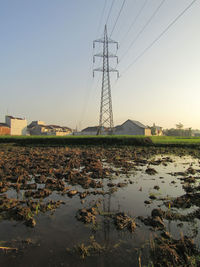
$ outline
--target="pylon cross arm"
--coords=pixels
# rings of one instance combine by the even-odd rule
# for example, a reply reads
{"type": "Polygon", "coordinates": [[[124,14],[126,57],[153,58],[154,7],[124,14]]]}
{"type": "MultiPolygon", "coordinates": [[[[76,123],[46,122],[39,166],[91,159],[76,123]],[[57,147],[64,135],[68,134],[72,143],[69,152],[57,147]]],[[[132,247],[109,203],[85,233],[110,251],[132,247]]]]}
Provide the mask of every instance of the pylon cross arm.
{"type": "Polygon", "coordinates": [[[98,39],[93,42],[93,46],[95,47],[95,43],[102,43],[103,45],[103,52],[101,53],[96,53],[93,58],[94,64],[95,62],[95,57],[101,57],[103,62],[102,67],[93,69],[93,75],[94,77],[94,72],[97,71],[103,72],[102,77],[102,82],[101,99],[100,114],[99,125],[97,134],[101,134],[106,124],[108,131],[109,132],[113,132],[113,128],[114,126],[113,121],[112,104],[111,93],[110,76],[110,72],[116,72],[119,78],[119,71],[109,66],[109,58],[119,58],[114,54],[109,52],[109,45],[107,44],[116,44],[118,49],[118,43],[107,36],[107,28],[105,24],[104,34],[103,38],[98,39]]]}

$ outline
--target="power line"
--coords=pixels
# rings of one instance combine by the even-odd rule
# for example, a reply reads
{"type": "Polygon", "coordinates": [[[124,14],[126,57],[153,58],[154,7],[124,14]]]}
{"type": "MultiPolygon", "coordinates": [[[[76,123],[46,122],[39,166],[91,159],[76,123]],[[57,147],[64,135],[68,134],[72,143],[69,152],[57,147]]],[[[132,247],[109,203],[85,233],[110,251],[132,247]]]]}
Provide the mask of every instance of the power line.
{"type": "Polygon", "coordinates": [[[143,50],[141,54],[137,56],[134,60],[122,73],[122,75],[129,70],[129,68],[133,66],[148,50],[152,48],[155,43],[170,29],[182,16],[190,9],[197,0],[193,0],[177,17],[164,29],[152,43],[143,50]]]}
{"type": "Polygon", "coordinates": [[[123,2],[118,14],[118,15],[115,22],[110,34],[110,38],[111,37],[115,29],[115,28],[120,16],[125,4],[126,0],[123,0],[123,2]]]}
{"type": "Polygon", "coordinates": [[[134,19],[127,31],[124,36],[119,43],[122,44],[122,42],[123,42],[125,38],[128,34],[132,28],[133,28],[137,21],[137,20],[143,11],[148,1],[149,0],[145,0],[142,6],[134,19]]]}
{"type": "Polygon", "coordinates": [[[107,25],[111,12],[114,4],[115,0],[113,0],[111,5],[109,11],[106,21],[105,25],[106,24],[107,25]]]}
{"type": "MultiPolygon", "coordinates": [[[[83,121],[85,116],[86,110],[87,112],[88,103],[90,98],[91,92],[91,90],[94,84],[94,80],[93,78],[91,82],[90,80],[90,76],[89,76],[86,83],[86,87],[87,91],[85,95],[84,103],[82,109],[81,115],[79,123],[80,125],[83,121]]],[[[107,3],[108,0],[105,0],[104,4],[100,18],[98,27],[97,32],[98,35],[100,30],[100,29],[103,19],[107,3]]],[[[90,74],[93,69],[93,64],[94,66],[93,60],[93,58],[90,64],[89,71],[90,74]]]]}
{"type": "MultiPolygon", "coordinates": [[[[90,98],[91,92],[92,87],[94,83],[94,79],[91,80],[91,78],[89,75],[88,78],[86,82],[85,88],[87,91],[85,93],[82,109],[80,118],[79,123],[81,123],[84,121],[86,110],[87,112],[88,103],[90,98]]],[[[91,72],[93,68],[93,64],[92,62],[94,61],[91,61],[92,64],[90,65],[89,72],[91,72]]]]}
{"type": "MultiPolygon", "coordinates": [[[[95,86],[94,83],[94,78],[88,87],[89,91],[88,89],[87,95],[85,99],[84,104],[81,115],[81,121],[80,119],[79,123],[83,123],[82,122],[84,119],[85,114],[87,110],[88,104],[90,98],[91,92],[92,87],[97,87],[100,81],[100,78],[99,78],[95,86]]],[[[100,29],[103,19],[107,4],[107,2],[109,1],[105,0],[103,8],[100,19],[98,29],[97,33],[98,32],[99,34],[100,29]]],[[[110,17],[115,0],[112,1],[107,17],[106,21],[106,25],[107,24],[110,17]]],[[[94,62],[92,59],[92,67],[91,65],[90,68],[91,70],[91,66],[93,70],[93,68],[94,62]]],[[[87,83],[88,84],[89,82],[89,78],[87,83]]]]}
{"type": "MultiPolygon", "coordinates": [[[[127,35],[134,26],[136,24],[137,20],[143,11],[146,5],[149,0],[145,0],[142,6],[134,19],[125,35],[124,36],[119,43],[120,43],[120,48],[121,46],[121,45],[123,42],[123,41],[127,35]]],[[[117,66],[119,62],[117,62],[115,67],[117,66]]],[[[118,54],[118,51],[117,52],[118,54]]]]}
{"type": "Polygon", "coordinates": [[[121,62],[122,60],[128,52],[132,46],[133,46],[144,31],[156,15],[166,0],[162,0],[158,7],[156,9],[148,20],[143,27],[138,33],[134,39],[131,43],[128,48],[124,53],[119,61],[121,62]]]}

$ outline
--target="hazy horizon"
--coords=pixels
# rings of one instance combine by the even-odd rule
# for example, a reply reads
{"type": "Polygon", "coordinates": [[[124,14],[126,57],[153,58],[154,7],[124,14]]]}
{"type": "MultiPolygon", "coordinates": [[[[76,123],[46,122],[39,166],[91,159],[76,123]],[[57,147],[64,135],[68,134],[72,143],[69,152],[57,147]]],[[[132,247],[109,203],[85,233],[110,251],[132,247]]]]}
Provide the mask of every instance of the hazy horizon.
{"type": "MultiPolygon", "coordinates": [[[[101,21],[101,16],[105,1],[83,1],[23,0],[17,1],[1,1],[0,6],[0,49],[1,53],[0,74],[0,122],[4,122],[5,114],[22,117],[26,117],[29,123],[34,120],[41,120],[48,124],[54,124],[82,129],[88,126],[98,125],[99,117],[101,86],[101,73],[92,78],[92,58],[93,54],[92,41],[101,37],[112,0],[108,1],[101,21]]],[[[200,37],[199,33],[200,23],[200,4],[198,0],[157,43],[127,71],[125,71],[134,60],[169,24],[192,0],[167,0],[163,5],[130,50],[117,66],[121,75],[120,79],[116,82],[116,74],[111,74],[111,85],[114,122],[115,126],[122,123],[128,119],[136,120],[150,126],[154,123],[165,128],[175,128],[176,124],[180,122],[187,128],[200,129],[200,123],[199,119],[200,109],[198,101],[200,97],[200,49],[200,37]]],[[[158,0],[148,0],[146,6],[127,36],[126,33],[131,24],[135,19],[145,0],[127,0],[120,16],[111,38],[119,42],[120,47],[118,52],[119,60],[162,1],[158,0]]],[[[115,0],[107,25],[109,34],[112,29],[123,0],[115,0]]],[[[102,66],[98,60],[94,67],[102,66]]],[[[111,60],[110,65],[115,67],[115,61],[111,60]]],[[[99,52],[101,47],[97,48],[94,52],[99,52]]]]}

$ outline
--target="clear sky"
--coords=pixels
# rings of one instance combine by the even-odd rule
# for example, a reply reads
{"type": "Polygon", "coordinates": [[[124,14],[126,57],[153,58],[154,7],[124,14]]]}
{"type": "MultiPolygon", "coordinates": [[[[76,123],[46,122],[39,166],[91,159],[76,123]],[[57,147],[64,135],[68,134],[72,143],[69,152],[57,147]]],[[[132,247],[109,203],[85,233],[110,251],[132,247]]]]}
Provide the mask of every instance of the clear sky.
{"type": "MultiPolygon", "coordinates": [[[[42,120],[49,124],[56,124],[64,126],[83,128],[87,126],[97,125],[99,118],[101,83],[101,74],[96,74],[93,80],[92,75],[92,57],[93,53],[92,42],[103,35],[103,29],[113,0],[0,0],[0,121],[3,122],[6,113],[15,116],[26,117],[29,123],[33,120],[42,120]],[[105,12],[102,11],[106,2],[105,12]]],[[[200,4],[199,0],[192,6],[150,50],[126,71],[127,68],[141,52],[145,49],[192,0],[166,0],[146,28],[139,34],[162,0],[126,0],[120,16],[111,38],[119,42],[118,56],[121,60],[117,67],[122,75],[116,83],[116,75],[111,73],[114,121],[115,125],[122,123],[127,119],[137,120],[147,125],[157,124],[166,128],[175,127],[175,124],[181,122],[185,127],[200,128],[200,4]],[[127,35],[127,31],[146,1],[147,2],[143,10],[127,35]],[[126,55],[122,57],[125,52],[138,35],[137,39],[126,55]]],[[[110,33],[124,0],[115,0],[107,25],[110,33]]],[[[115,62],[112,58],[110,65],[115,67],[115,62]]],[[[99,67],[101,62],[97,61],[94,67],[99,67]]],[[[95,52],[99,52],[101,47],[97,47],[95,52]]]]}

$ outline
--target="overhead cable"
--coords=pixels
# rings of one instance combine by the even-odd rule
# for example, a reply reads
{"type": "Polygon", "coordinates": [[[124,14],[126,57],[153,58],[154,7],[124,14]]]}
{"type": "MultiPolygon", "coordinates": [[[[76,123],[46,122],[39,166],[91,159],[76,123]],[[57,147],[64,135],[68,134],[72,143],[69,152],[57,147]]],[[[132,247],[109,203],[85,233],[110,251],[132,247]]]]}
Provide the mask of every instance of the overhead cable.
{"type": "Polygon", "coordinates": [[[139,17],[143,11],[148,1],[149,0],[145,0],[142,6],[134,19],[127,31],[122,39],[121,38],[120,44],[122,44],[122,43],[125,39],[128,34],[134,26],[136,23],[139,17]]]}
{"type": "Polygon", "coordinates": [[[111,5],[109,11],[106,21],[105,25],[106,24],[107,25],[111,12],[114,4],[115,0],[113,0],[111,5]]]}
{"type": "Polygon", "coordinates": [[[142,53],[137,56],[133,61],[122,73],[122,75],[130,69],[130,67],[132,67],[146,52],[151,49],[156,42],[158,42],[161,37],[176,23],[188,10],[192,7],[195,2],[197,2],[197,0],[193,0],[177,17],[159,34],[157,38],[154,39],[152,43],[143,50],[142,53]]]}
{"type": "Polygon", "coordinates": [[[128,48],[124,53],[119,61],[121,62],[122,60],[132,47],[136,42],[141,35],[147,27],[151,22],[158,12],[166,0],[162,0],[158,7],[156,9],[148,20],[143,27],[138,33],[134,39],[131,43],[128,48]]]}
{"type": "Polygon", "coordinates": [[[113,27],[111,31],[110,36],[111,37],[114,31],[120,16],[125,4],[126,0],[123,0],[123,2],[118,14],[113,27]]]}
{"type": "MultiPolygon", "coordinates": [[[[84,101],[83,105],[80,119],[79,123],[82,123],[84,119],[86,111],[87,111],[88,104],[90,97],[91,93],[91,89],[92,89],[94,83],[94,79],[90,80],[90,76],[89,75],[87,82],[86,81],[86,86],[87,92],[86,92],[84,101]]],[[[100,30],[104,15],[106,9],[107,1],[109,0],[105,0],[104,4],[100,18],[98,27],[97,32],[97,37],[98,35],[100,30]]],[[[93,60],[92,58],[91,64],[89,68],[89,72],[90,74],[93,68],[93,60]]]]}

